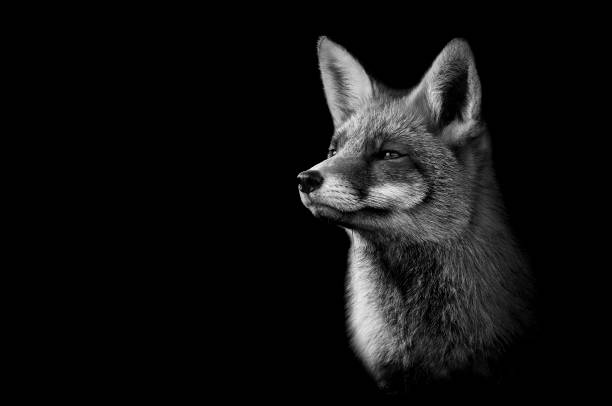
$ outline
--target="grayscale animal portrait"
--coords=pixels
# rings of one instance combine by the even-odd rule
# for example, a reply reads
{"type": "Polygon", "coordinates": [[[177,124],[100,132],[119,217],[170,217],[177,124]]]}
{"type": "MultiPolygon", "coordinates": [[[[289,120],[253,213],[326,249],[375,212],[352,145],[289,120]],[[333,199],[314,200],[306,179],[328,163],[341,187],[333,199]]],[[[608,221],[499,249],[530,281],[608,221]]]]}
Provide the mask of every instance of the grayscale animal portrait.
{"type": "Polygon", "coordinates": [[[388,393],[403,393],[422,384],[450,381],[461,376],[494,381],[501,379],[506,372],[500,361],[510,349],[531,327],[533,287],[527,263],[507,224],[505,209],[493,170],[490,135],[481,117],[481,87],[474,56],[467,41],[454,39],[444,47],[421,79],[414,78],[415,86],[408,90],[390,89],[371,76],[347,50],[324,36],[318,42],[318,59],[324,92],[334,126],[326,159],[298,174],[298,188],[302,203],[314,216],[342,227],[350,240],[346,289],[347,327],[354,352],[382,390],[388,393]]]}

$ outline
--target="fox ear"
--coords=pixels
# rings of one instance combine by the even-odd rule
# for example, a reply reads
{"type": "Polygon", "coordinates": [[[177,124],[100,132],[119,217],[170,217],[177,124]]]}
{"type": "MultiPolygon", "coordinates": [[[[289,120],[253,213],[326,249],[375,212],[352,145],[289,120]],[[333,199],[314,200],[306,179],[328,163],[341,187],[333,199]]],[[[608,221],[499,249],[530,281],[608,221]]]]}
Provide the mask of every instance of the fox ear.
{"type": "Polygon", "coordinates": [[[467,41],[460,39],[454,39],[445,47],[435,60],[419,86],[434,121],[438,128],[443,128],[454,122],[459,125],[465,131],[478,121],[480,113],[481,92],[479,79],[476,70],[473,56],[467,41]]]}
{"type": "Polygon", "coordinates": [[[319,65],[327,101],[336,129],[343,122],[366,100],[372,95],[372,85],[369,77],[358,61],[354,58],[342,47],[325,37],[320,37],[318,44],[319,65]]]}

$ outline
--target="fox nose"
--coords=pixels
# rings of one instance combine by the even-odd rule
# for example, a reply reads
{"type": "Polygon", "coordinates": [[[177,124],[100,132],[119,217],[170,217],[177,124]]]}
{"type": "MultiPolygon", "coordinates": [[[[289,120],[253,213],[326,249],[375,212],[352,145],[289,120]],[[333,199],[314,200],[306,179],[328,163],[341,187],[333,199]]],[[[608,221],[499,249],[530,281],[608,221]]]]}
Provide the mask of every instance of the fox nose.
{"type": "Polygon", "coordinates": [[[319,188],[323,182],[323,178],[319,171],[307,171],[303,172],[298,175],[298,183],[300,191],[307,194],[319,188]]]}

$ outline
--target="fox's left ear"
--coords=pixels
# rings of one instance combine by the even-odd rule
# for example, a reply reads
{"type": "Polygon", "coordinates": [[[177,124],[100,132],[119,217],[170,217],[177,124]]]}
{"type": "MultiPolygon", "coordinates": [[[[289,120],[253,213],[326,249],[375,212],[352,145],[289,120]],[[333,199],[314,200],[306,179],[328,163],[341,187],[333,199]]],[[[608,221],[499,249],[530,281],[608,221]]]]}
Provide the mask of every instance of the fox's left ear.
{"type": "Polygon", "coordinates": [[[480,113],[481,92],[480,83],[476,70],[473,55],[467,41],[460,39],[453,39],[440,53],[423,79],[417,90],[417,94],[423,97],[433,120],[437,127],[442,129],[453,123],[459,132],[455,131],[453,137],[460,137],[479,121],[480,113]]]}
{"type": "Polygon", "coordinates": [[[318,50],[319,64],[327,102],[333,119],[334,125],[337,128],[372,95],[372,84],[369,77],[359,62],[342,47],[325,37],[320,37],[318,44],[318,50]]]}

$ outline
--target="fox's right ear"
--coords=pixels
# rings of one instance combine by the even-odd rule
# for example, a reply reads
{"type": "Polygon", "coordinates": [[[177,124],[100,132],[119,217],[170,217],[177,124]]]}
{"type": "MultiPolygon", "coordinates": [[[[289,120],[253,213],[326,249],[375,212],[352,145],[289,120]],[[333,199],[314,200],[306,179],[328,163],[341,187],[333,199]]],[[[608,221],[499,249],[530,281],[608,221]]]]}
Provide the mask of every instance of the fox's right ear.
{"type": "Polygon", "coordinates": [[[318,44],[318,50],[319,64],[327,102],[336,128],[350,116],[365,101],[371,97],[372,91],[372,82],[360,63],[342,47],[325,37],[320,37],[318,44]]]}
{"type": "Polygon", "coordinates": [[[461,39],[454,39],[445,47],[435,60],[419,86],[416,95],[423,95],[434,122],[439,128],[443,128],[454,122],[452,138],[459,139],[471,132],[467,131],[478,122],[480,114],[481,94],[480,84],[471,50],[467,42],[461,39]]]}

